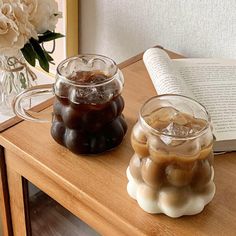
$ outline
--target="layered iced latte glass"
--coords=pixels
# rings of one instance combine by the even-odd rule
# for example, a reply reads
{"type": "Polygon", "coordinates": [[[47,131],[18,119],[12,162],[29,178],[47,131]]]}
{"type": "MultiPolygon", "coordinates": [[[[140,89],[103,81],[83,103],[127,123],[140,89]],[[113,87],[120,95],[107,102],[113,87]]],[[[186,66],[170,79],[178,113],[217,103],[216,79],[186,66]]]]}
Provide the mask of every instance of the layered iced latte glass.
{"type": "Polygon", "coordinates": [[[215,192],[215,186],[213,180],[214,173],[213,166],[213,138],[210,118],[205,108],[200,104],[194,100],[180,95],[162,95],[151,98],[141,108],[138,121],[134,126],[132,131],[131,140],[132,146],[135,152],[130,161],[127,171],[128,182],[127,191],[132,198],[136,199],[140,207],[147,212],[152,213],[163,213],[171,217],[178,217],[184,215],[191,215],[196,214],[202,211],[205,205],[211,201],[215,192]]]}

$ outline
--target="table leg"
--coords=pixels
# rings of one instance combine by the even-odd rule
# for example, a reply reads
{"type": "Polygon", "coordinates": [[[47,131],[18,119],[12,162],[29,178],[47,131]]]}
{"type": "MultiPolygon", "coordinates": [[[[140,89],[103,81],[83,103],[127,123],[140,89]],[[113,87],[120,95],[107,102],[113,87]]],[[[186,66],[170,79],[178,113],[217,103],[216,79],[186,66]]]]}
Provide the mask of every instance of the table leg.
{"type": "Polygon", "coordinates": [[[0,207],[1,217],[2,223],[1,221],[2,227],[2,232],[4,236],[12,236],[13,234],[11,220],[10,207],[9,200],[9,196],[7,180],[6,168],[4,152],[4,148],[0,146],[0,207]]]}
{"type": "Polygon", "coordinates": [[[28,202],[28,191],[27,180],[25,179],[13,169],[12,168],[7,166],[7,172],[8,184],[10,199],[10,203],[12,222],[13,231],[14,235],[27,236],[31,235],[31,231],[29,215],[28,202]]]}

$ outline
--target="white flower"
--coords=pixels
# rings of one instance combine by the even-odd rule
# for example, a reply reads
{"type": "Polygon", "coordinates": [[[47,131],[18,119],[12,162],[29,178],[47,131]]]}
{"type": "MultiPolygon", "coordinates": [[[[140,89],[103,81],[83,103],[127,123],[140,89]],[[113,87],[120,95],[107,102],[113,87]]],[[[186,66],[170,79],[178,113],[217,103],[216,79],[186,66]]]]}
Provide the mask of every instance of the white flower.
{"type": "Polygon", "coordinates": [[[33,1],[27,0],[21,0],[26,3],[26,5],[30,5],[33,10],[34,14],[29,14],[31,15],[31,19],[30,21],[34,26],[38,34],[44,33],[49,30],[50,31],[54,31],[59,18],[61,18],[62,14],[58,10],[58,5],[56,1],[54,0],[31,0],[33,1]],[[27,2],[30,3],[31,4],[27,4],[27,2]],[[34,9],[37,8],[36,10],[34,9]]]}
{"type": "Polygon", "coordinates": [[[32,24],[28,20],[28,15],[24,12],[21,4],[16,0],[2,0],[0,3],[0,54],[11,55],[23,48],[30,38],[33,37],[37,39],[37,34],[32,24]]]}
{"type": "Polygon", "coordinates": [[[24,10],[28,12],[29,21],[30,21],[34,18],[36,13],[37,13],[38,4],[38,0],[21,0],[22,4],[23,2],[24,10]]]}
{"type": "Polygon", "coordinates": [[[61,12],[58,11],[58,6],[56,0],[0,0],[0,55],[9,56],[15,56],[21,50],[25,58],[31,65],[35,65],[36,61],[39,61],[40,65],[45,71],[49,71],[49,63],[53,60],[45,49],[41,45],[41,43],[55,39],[63,36],[52,32],[46,35],[39,40],[38,34],[42,34],[48,31],[54,31],[59,18],[61,17],[61,12]],[[43,57],[42,51],[44,51],[44,55],[43,57]]]}
{"type": "Polygon", "coordinates": [[[11,54],[15,54],[13,53],[21,48],[17,45],[17,43],[19,34],[17,25],[12,20],[7,18],[7,17],[0,13],[0,54],[6,55],[11,54]]]}

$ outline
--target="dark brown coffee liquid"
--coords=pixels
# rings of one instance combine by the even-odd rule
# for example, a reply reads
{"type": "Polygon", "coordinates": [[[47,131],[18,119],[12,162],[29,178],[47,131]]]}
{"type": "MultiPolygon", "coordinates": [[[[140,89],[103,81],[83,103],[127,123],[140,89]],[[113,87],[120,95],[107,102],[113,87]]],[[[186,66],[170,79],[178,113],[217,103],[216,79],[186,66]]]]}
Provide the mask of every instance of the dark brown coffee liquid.
{"type": "MultiPolygon", "coordinates": [[[[54,116],[52,124],[51,133],[52,137],[59,143],[67,147],[68,149],[77,154],[97,154],[113,148],[120,144],[127,130],[127,126],[122,113],[124,106],[124,101],[120,94],[114,95],[111,99],[103,103],[101,101],[97,104],[91,103],[85,100],[79,103],[73,103],[67,98],[62,98],[56,95],[54,105],[54,116]]],[[[90,78],[85,78],[83,73],[83,80],[90,81],[90,78]]],[[[101,80],[101,75],[100,73],[97,79],[101,80]]],[[[97,76],[93,74],[92,77],[97,76]]]]}

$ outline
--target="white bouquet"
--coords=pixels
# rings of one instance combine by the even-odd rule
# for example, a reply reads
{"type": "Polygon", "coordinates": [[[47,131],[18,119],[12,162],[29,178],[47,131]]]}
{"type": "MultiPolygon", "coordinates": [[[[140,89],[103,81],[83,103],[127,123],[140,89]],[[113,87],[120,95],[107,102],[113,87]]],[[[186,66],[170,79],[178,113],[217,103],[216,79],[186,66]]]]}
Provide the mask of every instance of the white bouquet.
{"type": "Polygon", "coordinates": [[[42,43],[57,39],[64,36],[62,34],[54,32],[58,20],[63,15],[58,10],[58,6],[55,0],[0,0],[0,55],[9,56],[16,55],[17,52],[21,51],[25,59],[30,65],[35,66],[36,60],[38,60],[39,64],[45,71],[49,72],[49,63],[53,63],[53,59],[50,55],[50,53],[45,50],[42,43]]]}

